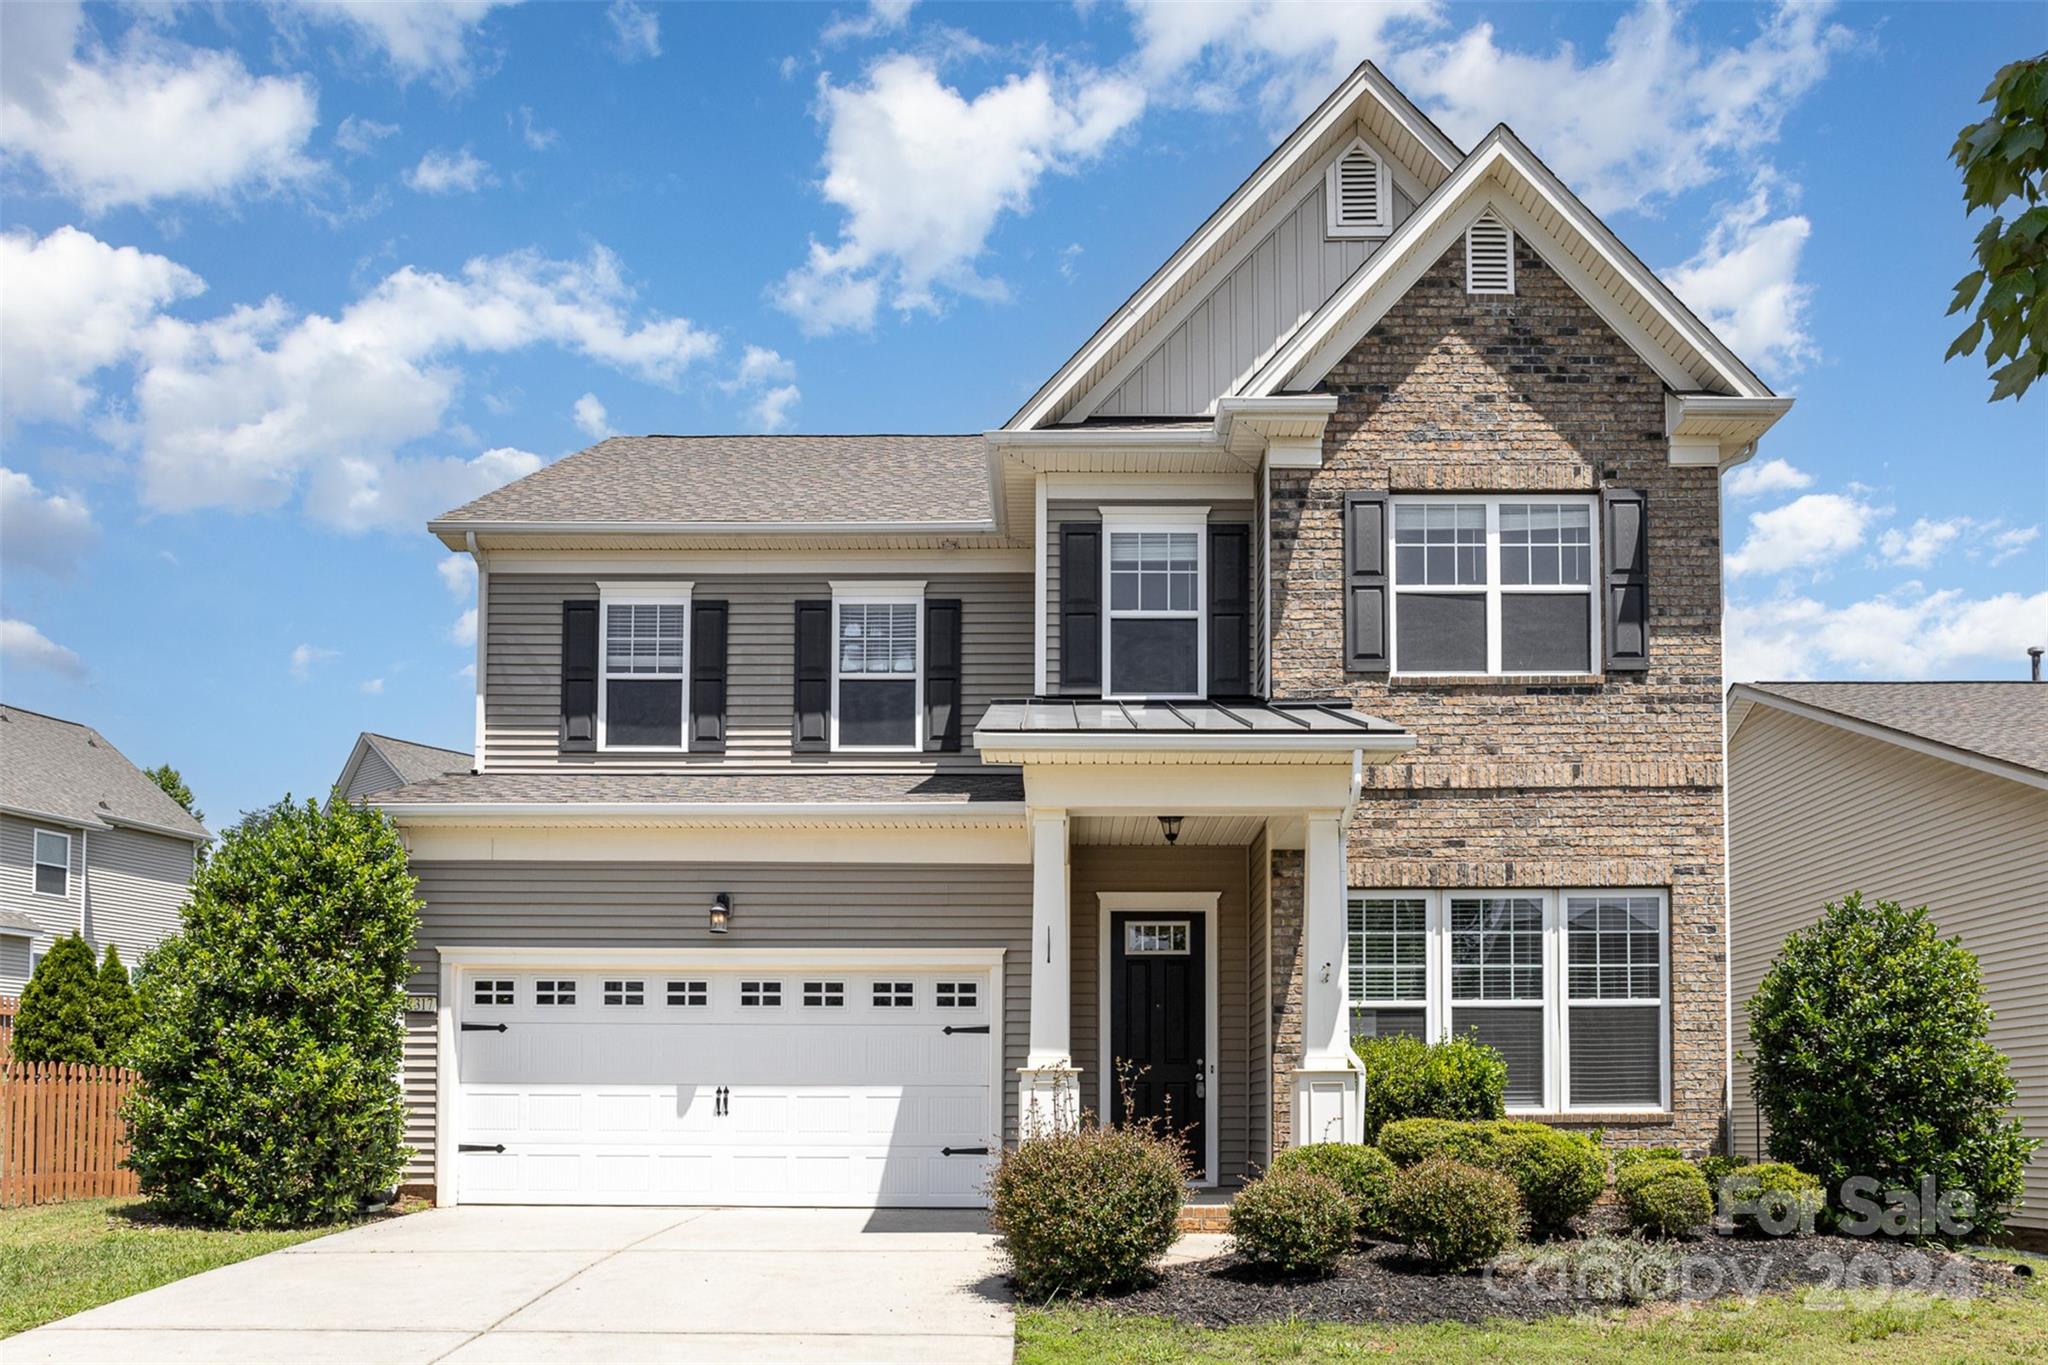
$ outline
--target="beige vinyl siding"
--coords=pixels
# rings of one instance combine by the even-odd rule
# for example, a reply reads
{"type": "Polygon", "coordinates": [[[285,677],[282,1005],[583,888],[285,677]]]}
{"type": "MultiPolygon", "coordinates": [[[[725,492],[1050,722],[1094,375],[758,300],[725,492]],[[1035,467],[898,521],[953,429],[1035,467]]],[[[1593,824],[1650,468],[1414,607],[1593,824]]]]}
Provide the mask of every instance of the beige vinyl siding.
{"type": "Polygon", "coordinates": [[[1271,1161],[1272,1033],[1270,950],[1271,902],[1269,836],[1263,826],[1246,850],[1248,890],[1246,996],[1248,1074],[1247,1101],[1249,1136],[1247,1156],[1252,1173],[1263,1170],[1271,1161]]]}
{"type": "Polygon", "coordinates": [[[134,830],[118,829],[92,832],[89,842],[90,936],[98,953],[110,942],[117,944],[124,964],[134,967],[143,953],[177,930],[194,868],[194,845],[184,840],[134,830]]]}
{"type": "MultiPolygon", "coordinates": [[[[958,598],[962,601],[963,749],[956,754],[793,754],[790,747],[794,696],[794,602],[832,598],[831,583],[822,577],[759,575],[693,577],[692,599],[728,601],[728,734],[725,754],[601,753],[563,755],[559,748],[562,601],[599,597],[595,580],[493,572],[488,597],[486,749],[490,771],[536,770],[572,766],[589,771],[673,770],[679,765],[714,765],[726,770],[785,769],[795,763],[837,765],[871,770],[933,767],[978,770],[983,766],[966,738],[991,700],[1029,695],[1033,660],[1031,578],[1023,574],[933,576],[926,579],[926,598],[958,598]]],[[[833,575],[840,582],[858,575],[833,575]]]]}
{"type": "MultiPolygon", "coordinates": [[[[399,1079],[406,1102],[404,1140],[410,1152],[402,1177],[402,1185],[433,1187],[436,1178],[434,1164],[438,1102],[438,1016],[436,1012],[408,1010],[404,1016],[405,1034],[399,1079]]],[[[431,984],[423,989],[430,994],[438,988],[431,984]]]]}
{"type": "MultiPolygon", "coordinates": [[[[1028,1037],[1031,871],[1027,865],[818,865],[634,863],[424,862],[414,863],[424,903],[411,991],[438,992],[438,947],[455,945],[530,948],[818,948],[822,959],[838,948],[969,948],[1005,950],[1003,1048],[1005,1077],[1023,1065],[1028,1037]],[[732,897],[731,932],[714,939],[704,930],[709,902],[721,890],[732,897]]],[[[421,1149],[411,1168],[431,1179],[434,1070],[430,1041],[416,1039],[408,1046],[406,1081],[412,1113],[408,1140],[421,1149]]],[[[1008,1083],[1004,1096],[1006,1132],[1015,1133],[1017,1089],[1008,1083]]]]}
{"type": "MultiPolygon", "coordinates": [[[[1729,742],[1729,808],[1734,1066],[1732,1132],[1736,1152],[1758,1156],[1766,1143],[1741,1056],[1748,1046],[1745,1006],[1789,932],[1815,921],[1824,903],[1859,889],[1868,897],[1929,906],[1939,927],[1978,955],[1994,1021],[1991,1040],[2007,1054],[2019,1093],[2018,1111],[2032,1136],[2048,1138],[2048,791],[1758,704],[1729,742]]],[[[2021,1226],[2048,1229],[2048,1147],[2036,1151],[2027,1175],[2027,1207],[2014,1221],[2021,1226]]]]}
{"type": "Polygon", "coordinates": [[[353,802],[367,796],[403,785],[404,780],[373,746],[366,745],[362,761],[357,767],[342,795],[344,801],[353,802]]]}
{"type": "Polygon", "coordinates": [[[36,923],[43,943],[54,937],[82,930],[85,842],[85,831],[53,822],[39,822],[16,816],[0,816],[0,908],[25,913],[36,923]],[[64,897],[37,894],[34,889],[33,848],[35,830],[40,829],[70,837],[70,868],[64,897]]]}
{"type": "Polygon", "coordinates": [[[31,940],[27,936],[8,931],[0,931],[0,995],[18,997],[25,986],[30,973],[31,940]]]}
{"type": "Polygon", "coordinates": [[[1074,1064],[1079,1068],[1083,1109],[1097,1111],[1101,1101],[1100,940],[1099,892],[1109,891],[1148,892],[1192,891],[1220,893],[1210,949],[1216,953],[1218,999],[1209,1003],[1218,1020],[1217,1101],[1219,1175],[1224,1183],[1241,1182],[1247,1175],[1251,1118],[1247,1011],[1247,850],[1242,846],[1157,848],[1076,846],[1071,851],[1072,1014],[1070,1022],[1074,1064]]]}

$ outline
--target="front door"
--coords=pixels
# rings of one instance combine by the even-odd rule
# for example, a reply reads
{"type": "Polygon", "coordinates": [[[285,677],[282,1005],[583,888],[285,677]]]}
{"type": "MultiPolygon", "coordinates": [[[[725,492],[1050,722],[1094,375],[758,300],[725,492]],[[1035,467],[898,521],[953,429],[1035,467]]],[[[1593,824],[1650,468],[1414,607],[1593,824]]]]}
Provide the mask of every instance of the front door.
{"type": "Polygon", "coordinates": [[[1206,1039],[1206,972],[1203,916],[1122,911],[1111,919],[1111,1111],[1114,1122],[1160,1120],[1182,1137],[1197,1175],[1205,1177],[1206,1039]]]}

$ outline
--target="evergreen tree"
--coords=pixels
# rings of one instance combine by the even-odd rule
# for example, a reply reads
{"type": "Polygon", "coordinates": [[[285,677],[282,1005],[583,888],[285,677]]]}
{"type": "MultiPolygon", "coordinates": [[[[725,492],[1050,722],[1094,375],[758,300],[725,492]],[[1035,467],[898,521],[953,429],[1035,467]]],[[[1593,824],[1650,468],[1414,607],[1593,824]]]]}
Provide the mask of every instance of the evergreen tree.
{"type": "Polygon", "coordinates": [[[101,1060],[108,1064],[124,1064],[129,1044],[139,1023],[140,1011],[127,971],[114,944],[109,941],[97,977],[97,1007],[95,1027],[101,1060]]]}
{"type": "Polygon", "coordinates": [[[12,1047],[14,1056],[22,1061],[96,1063],[102,1060],[96,1025],[99,991],[92,951],[83,938],[75,934],[59,939],[42,958],[22,993],[16,1015],[12,1047]]]}

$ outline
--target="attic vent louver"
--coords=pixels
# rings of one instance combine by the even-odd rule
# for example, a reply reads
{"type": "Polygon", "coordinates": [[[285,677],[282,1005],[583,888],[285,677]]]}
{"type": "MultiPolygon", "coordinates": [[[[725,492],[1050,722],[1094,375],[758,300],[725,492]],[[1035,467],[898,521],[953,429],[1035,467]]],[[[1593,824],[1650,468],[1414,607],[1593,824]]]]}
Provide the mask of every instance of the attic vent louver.
{"type": "Polygon", "coordinates": [[[1361,139],[1356,139],[1339,157],[1328,172],[1326,195],[1328,203],[1328,236],[1350,236],[1383,235],[1390,231],[1390,186],[1387,168],[1375,151],[1361,139]]]}
{"type": "Polygon", "coordinates": [[[1489,210],[1472,223],[1465,235],[1467,291],[1473,294],[1511,294],[1515,293],[1513,261],[1513,233],[1489,210]]]}

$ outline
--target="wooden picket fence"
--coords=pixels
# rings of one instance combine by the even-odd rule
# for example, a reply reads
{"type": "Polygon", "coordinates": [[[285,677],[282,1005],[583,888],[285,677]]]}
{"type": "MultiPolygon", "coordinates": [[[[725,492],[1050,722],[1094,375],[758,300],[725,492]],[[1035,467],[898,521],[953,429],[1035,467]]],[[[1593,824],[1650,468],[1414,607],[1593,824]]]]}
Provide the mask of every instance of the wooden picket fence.
{"type": "Polygon", "coordinates": [[[130,1069],[79,1064],[0,1062],[0,1207],[50,1203],[139,1193],[137,1175],[120,1165],[129,1150],[118,1107],[139,1079],[130,1069]]]}
{"type": "Polygon", "coordinates": [[[11,1055],[11,1042],[14,1019],[20,1002],[17,997],[0,996],[0,1062],[6,1061],[11,1055]]]}

